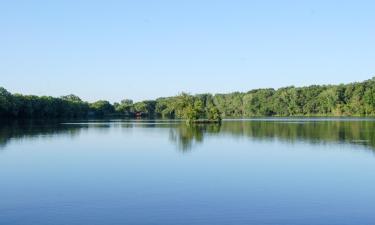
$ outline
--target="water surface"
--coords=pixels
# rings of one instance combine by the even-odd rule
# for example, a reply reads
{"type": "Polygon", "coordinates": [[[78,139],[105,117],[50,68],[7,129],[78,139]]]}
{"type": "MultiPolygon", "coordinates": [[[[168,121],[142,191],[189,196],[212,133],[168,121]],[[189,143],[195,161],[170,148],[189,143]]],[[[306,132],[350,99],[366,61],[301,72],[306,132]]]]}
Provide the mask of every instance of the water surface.
{"type": "Polygon", "coordinates": [[[122,120],[26,122],[3,122],[0,126],[0,224],[8,225],[25,224],[52,225],[81,224],[145,224],[176,225],[213,224],[302,225],[319,224],[336,225],[354,224],[369,225],[375,224],[375,154],[375,121],[359,119],[255,119],[239,121],[225,121],[220,125],[189,126],[178,121],[130,121],[122,120]]]}

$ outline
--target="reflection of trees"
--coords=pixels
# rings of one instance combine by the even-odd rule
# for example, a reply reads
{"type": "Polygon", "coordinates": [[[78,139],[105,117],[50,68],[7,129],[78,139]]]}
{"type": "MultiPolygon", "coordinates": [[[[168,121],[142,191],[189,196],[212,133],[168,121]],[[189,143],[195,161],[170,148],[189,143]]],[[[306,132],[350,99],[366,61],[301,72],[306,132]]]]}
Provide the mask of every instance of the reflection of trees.
{"type": "Polygon", "coordinates": [[[220,124],[200,124],[202,125],[194,124],[187,125],[185,124],[181,124],[181,125],[175,128],[170,129],[170,140],[175,143],[177,144],[178,148],[184,152],[191,150],[194,146],[194,145],[198,143],[202,143],[204,140],[204,135],[206,134],[210,134],[219,133],[220,131],[220,124]]]}
{"type": "Polygon", "coordinates": [[[171,128],[170,133],[170,140],[178,145],[179,149],[186,151],[192,149],[196,143],[202,143],[206,134],[214,134],[229,135],[233,137],[247,137],[256,140],[271,140],[276,139],[281,141],[292,142],[302,141],[312,143],[349,143],[359,145],[364,145],[370,147],[375,151],[375,121],[230,121],[226,121],[219,125],[204,125],[190,126],[182,125],[176,128],[171,128]]]}
{"type": "Polygon", "coordinates": [[[375,149],[375,121],[314,121],[302,122],[294,121],[296,122],[264,121],[248,121],[246,122],[235,122],[223,123],[222,129],[222,133],[238,136],[245,136],[260,139],[274,139],[276,138],[283,141],[293,142],[298,141],[306,141],[312,143],[323,142],[352,143],[368,145],[375,149]]]}
{"type": "Polygon", "coordinates": [[[6,145],[11,140],[21,140],[28,138],[51,137],[57,135],[63,135],[71,137],[76,137],[82,130],[86,130],[92,128],[104,128],[95,130],[102,132],[109,132],[108,128],[112,127],[124,129],[133,129],[134,127],[147,128],[161,128],[169,130],[169,138],[172,143],[176,144],[181,151],[185,152],[204,142],[206,136],[228,136],[241,138],[245,137],[255,140],[272,140],[276,139],[281,141],[290,142],[327,143],[348,143],[367,146],[375,151],[375,121],[306,121],[287,120],[283,121],[224,121],[221,125],[217,124],[195,124],[189,125],[176,121],[142,121],[138,122],[130,121],[126,122],[122,121],[94,121],[70,124],[63,124],[58,121],[26,121],[0,122],[0,149],[6,145]]]}
{"type": "Polygon", "coordinates": [[[10,140],[21,140],[27,138],[38,138],[42,136],[44,137],[49,136],[59,135],[63,134],[68,136],[73,137],[77,136],[82,128],[82,126],[68,126],[61,124],[57,121],[34,121],[30,120],[28,121],[10,121],[12,122],[1,121],[0,126],[0,148],[5,147],[10,140]]]}

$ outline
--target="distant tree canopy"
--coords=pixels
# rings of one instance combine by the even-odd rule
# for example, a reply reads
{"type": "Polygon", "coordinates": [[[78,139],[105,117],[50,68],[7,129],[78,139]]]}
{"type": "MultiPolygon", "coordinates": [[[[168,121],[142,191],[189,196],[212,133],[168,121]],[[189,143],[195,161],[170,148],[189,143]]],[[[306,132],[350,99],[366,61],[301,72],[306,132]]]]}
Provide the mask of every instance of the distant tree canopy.
{"type": "Polygon", "coordinates": [[[90,111],[94,113],[97,116],[103,116],[111,114],[115,112],[115,107],[109,102],[104,100],[100,100],[93,103],[90,103],[89,106],[90,111]]]}
{"type": "Polygon", "coordinates": [[[194,120],[201,119],[218,120],[222,118],[238,118],[258,116],[375,116],[375,78],[363,82],[337,85],[314,85],[306,87],[286,87],[278,89],[256,89],[245,93],[237,92],[226,94],[206,94],[192,95],[185,93],[172,97],[168,97],[134,103],[132,100],[126,99],[118,103],[111,104],[110,102],[102,100],[92,103],[82,101],[78,96],[70,95],[59,97],[41,96],[14,94],[9,93],[6,89],[0,87],[0,117],[5,118],[78,118],[90,116],[112,116],[135,117],[139,116],[146,117],[194,120]]]}

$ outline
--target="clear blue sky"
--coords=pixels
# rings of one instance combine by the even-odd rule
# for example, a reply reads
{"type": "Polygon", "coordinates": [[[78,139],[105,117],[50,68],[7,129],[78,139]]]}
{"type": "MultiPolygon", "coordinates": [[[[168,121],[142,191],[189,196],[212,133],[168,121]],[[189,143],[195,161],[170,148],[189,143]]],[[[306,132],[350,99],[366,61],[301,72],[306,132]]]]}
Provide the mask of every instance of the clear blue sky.
{"type": "Polygon", "coordinates": [[[0,85],[12,92],[31,94],[59,96],[74,93],[86,100],[108,99],[113,102],[126,98],[138,100],[174,95],[182,91],[193,93],[222,93],[236,91],[245,91],[255,88],[278,87],[292,85],[299,86],[313,84],[343,83],[368,79],[375,75],[375,1],[330,1],[326,0],[304,1],[216,1],[193,0],[183,1],[67,1],[21,1],[13,0],[0,2],[0,85]]]}

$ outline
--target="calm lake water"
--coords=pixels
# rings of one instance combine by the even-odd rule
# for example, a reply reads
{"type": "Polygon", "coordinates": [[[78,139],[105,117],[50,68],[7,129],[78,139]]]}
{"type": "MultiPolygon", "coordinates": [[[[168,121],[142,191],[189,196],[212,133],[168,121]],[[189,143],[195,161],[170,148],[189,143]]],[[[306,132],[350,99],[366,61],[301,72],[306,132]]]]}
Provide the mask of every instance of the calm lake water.
{"type": "Polygon", "coordinates": [[[188,126],[178,121],[128,121],[116,120],[61,122],[15,122],[0,125],[0,225],[68,225],[82,224],[99,225],[136,224],[145,225],[230,225],[234,224],[275,225],[375,225],[375,120],[301,119],[264,119],[266,120],[225,121],[220,125],[188,126]]]}

